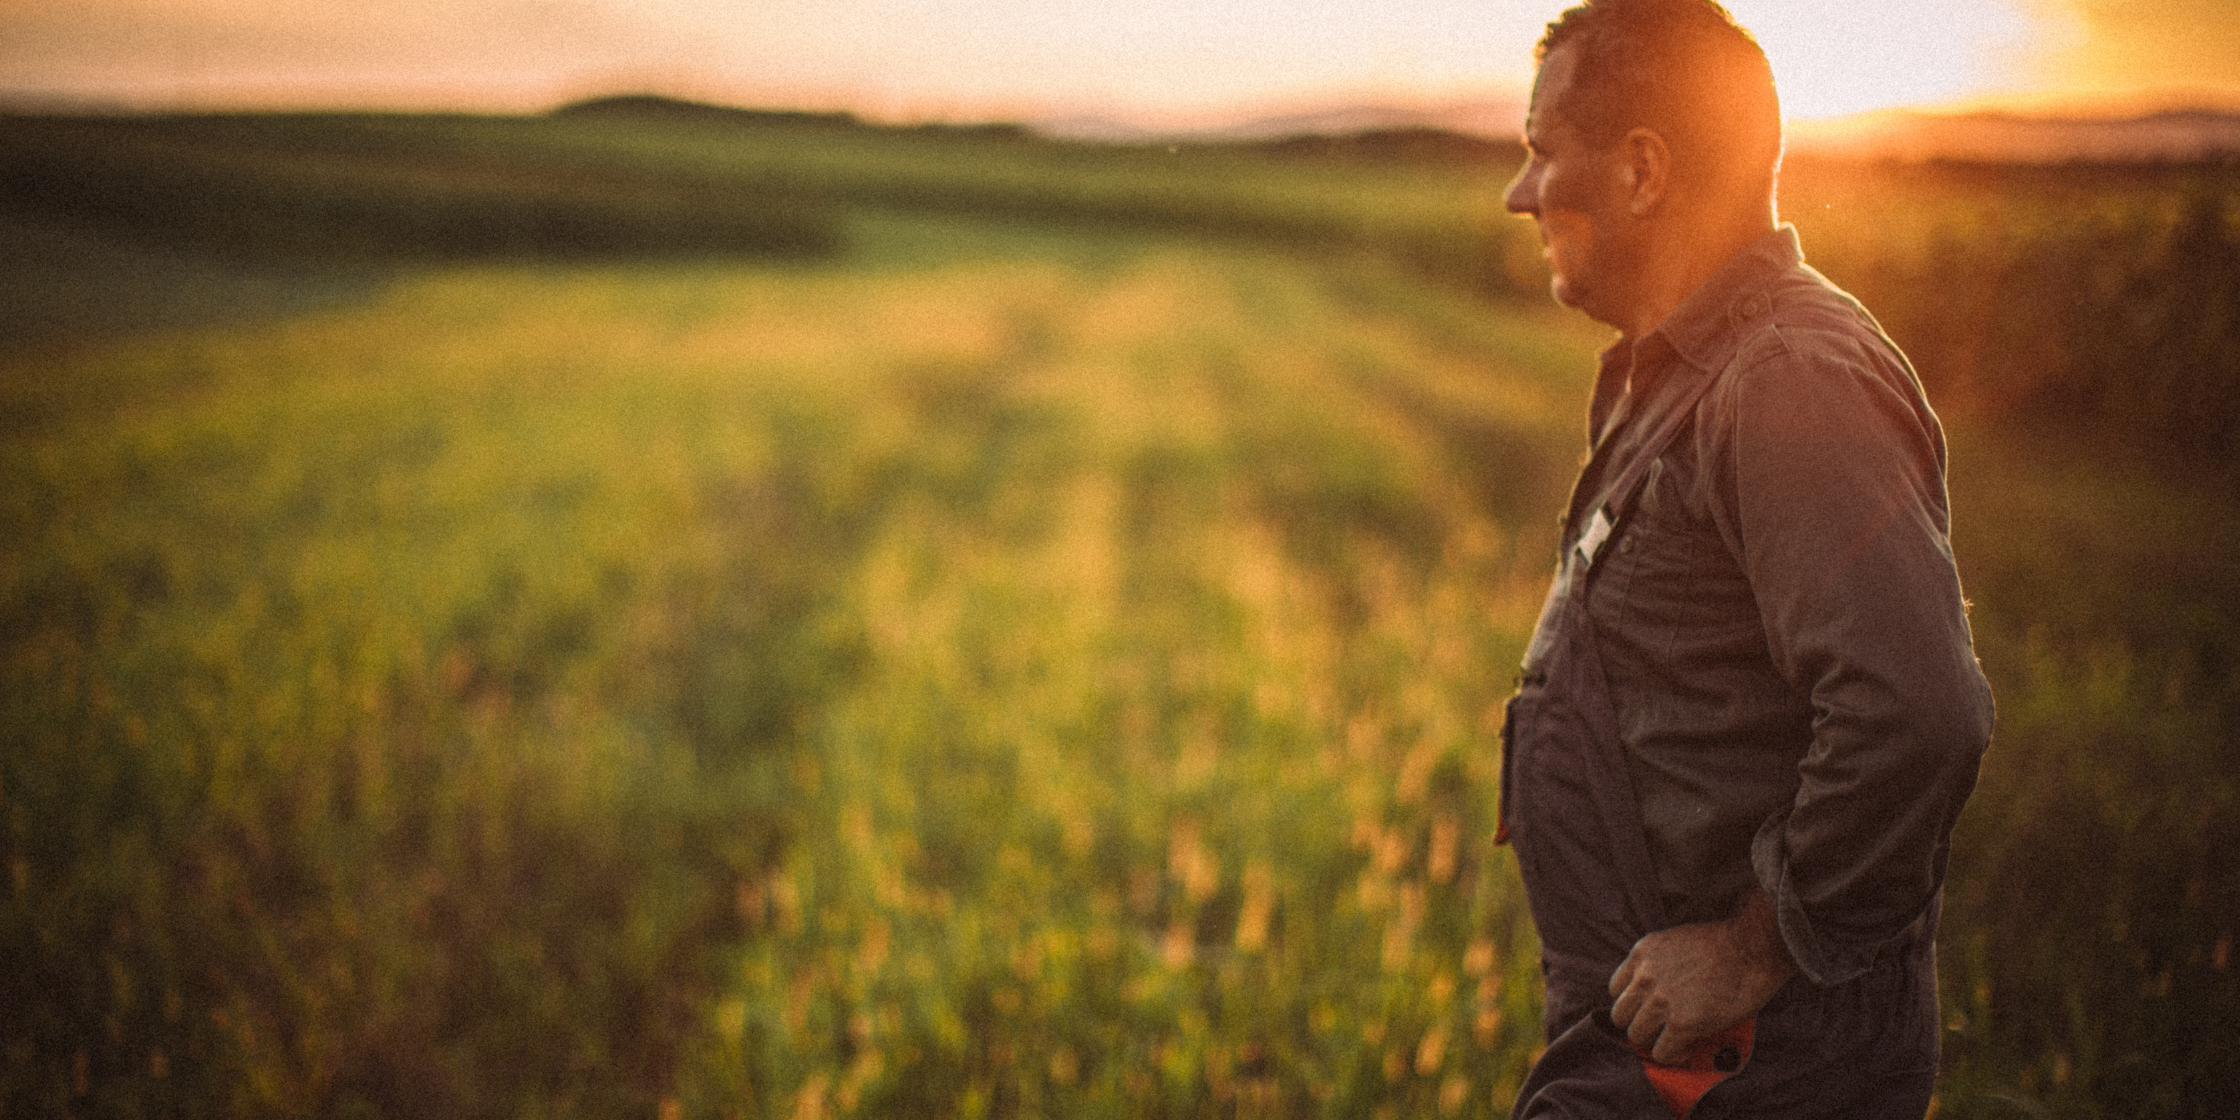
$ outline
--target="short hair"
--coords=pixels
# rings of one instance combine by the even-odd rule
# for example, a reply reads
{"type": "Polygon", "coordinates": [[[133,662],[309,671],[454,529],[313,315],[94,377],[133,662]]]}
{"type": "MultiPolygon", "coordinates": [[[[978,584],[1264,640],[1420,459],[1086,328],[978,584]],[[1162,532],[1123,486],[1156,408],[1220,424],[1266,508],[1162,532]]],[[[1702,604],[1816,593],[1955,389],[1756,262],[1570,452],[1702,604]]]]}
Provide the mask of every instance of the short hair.
{"type": "Polygon", "coordinates": [[[1543,65],[1550,52],[1563,47],[1573,51],[1572,79],[1562,113],[1597,145],[1613,144],[1634,127],[1647,127],[1664,136],[1678,165],[1694,168],[1723,188],[1762,187],[1770,195],[1781,156],[1783,127],[1771,69],[1758,42],[1715,0],[1585,0],[1550,23],[1535,49],[1535,62],[1543,65]]]}

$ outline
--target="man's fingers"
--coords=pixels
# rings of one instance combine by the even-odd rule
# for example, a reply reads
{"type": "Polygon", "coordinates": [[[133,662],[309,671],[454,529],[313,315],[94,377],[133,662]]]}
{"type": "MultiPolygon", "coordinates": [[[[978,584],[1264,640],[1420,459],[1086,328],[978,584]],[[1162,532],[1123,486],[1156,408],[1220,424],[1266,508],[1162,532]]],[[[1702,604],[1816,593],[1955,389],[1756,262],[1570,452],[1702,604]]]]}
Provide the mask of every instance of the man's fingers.
{"type": "Polygon", "coordinates": [[[1661,1019],[1653,1020],[1651,1016],[1644,1015],[1636,1018],[1627,1032],[1628,1041],[1638,1049],[1651,1050],[1652,1054],[1660,1054],[1664,1048],[1663,1040],[1669,1033],[1661,1019]]]}
{"type": "Polygon", "coordinates": [[[1618,996],[1630,986],[1637,967],[1639,948],[1638,942],[1635,949],[1631,951],[1613,975],[1609,984],[1609,991],[1614,996],[1618,996]]]}
{"type": "Polygon", "coordinates": [[[1672,1026],[1668,1024],[1651,1051],[1652,1060],[1664,1065],[1680,1066],[1684,1064],[1700,1039],[1688,1037],[1672,1026]]]}
{"type": "Polygon", "coordinates": [[[1623,1031],[1629,1028],[1642,1002],[1638,988],[1628,988],[1619,993],[1611,1009],[1611,1017],[1614,1024],[1623,1031]]]}
{"type": "MultiPolygon", "coordinates": [[[[1653,1003],[1645,1003],[1635,1009],[1628,1023],[1623,1024],[1628,1039],[1635,1047],[1646,1048],[1659,1041],[1660,1032],[1667,1028],[1667,1014],[1665,1009],[1653,1003]]],[[[1612,1020],[1617,1021],[1614,1012],[1612,1020]]]]}

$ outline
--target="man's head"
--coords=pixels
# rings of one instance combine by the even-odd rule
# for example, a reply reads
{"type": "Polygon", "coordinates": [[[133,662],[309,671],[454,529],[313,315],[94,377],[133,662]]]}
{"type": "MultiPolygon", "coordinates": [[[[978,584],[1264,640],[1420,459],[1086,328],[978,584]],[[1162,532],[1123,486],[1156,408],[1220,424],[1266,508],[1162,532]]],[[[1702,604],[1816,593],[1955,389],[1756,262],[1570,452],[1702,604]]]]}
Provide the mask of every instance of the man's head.
{"type": "Polygon", "coordinates": [[[1588,0],[1551,22],[1535,50],[1535,60],[1544,66],[1549,55],[1568,48],[1576,66],[1563,111],[1590,139],[1607,147],[1638,126],[1658,132],[1672,149],[1678,173],[1687,179],[1746,194],[1770,195],[1782,144],[1780,111],[1770,67],[1757,41],[1714,0],[1588,0]]]}
{"type": "Polygon", "coordinates": [[[1655,271],[1699,244],[1724,248],[1736,231],[1769,226],[1781,140],[1779,108],[1769,67],[1755,40],[1712,0],[1588,0],[1551,23],[1535,51],[1540,67],[1526,133],[1531,156],[1507,195],[1508,209],[1540,220],[1559,301],[1621,326],[1643,283],[1656,287],[1655,271]]]}

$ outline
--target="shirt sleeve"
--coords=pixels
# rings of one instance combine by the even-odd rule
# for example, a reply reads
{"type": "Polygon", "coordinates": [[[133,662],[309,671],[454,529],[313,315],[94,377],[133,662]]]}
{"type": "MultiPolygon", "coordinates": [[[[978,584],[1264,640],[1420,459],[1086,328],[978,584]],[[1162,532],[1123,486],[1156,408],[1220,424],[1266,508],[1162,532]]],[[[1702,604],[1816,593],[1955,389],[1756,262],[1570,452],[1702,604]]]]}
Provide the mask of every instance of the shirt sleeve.
{"type": "Polygon", "coordinates": [[[1775,902],[1781,935],[1803,974],[1823,986],[1854,977],[1928,913],[1942,884],[1949,833],[1974,781],[1991,729],[1991,696],[1975,660],[1949,542],[1941,434],[1903,361],[1869,340],[1819,332],[1784,332],[1713,401],[1712,462],[1722,463],[1716,519],[1750,581],[1775,669],[1812,704],[1812,734],[1794,800],[1762,823],[1752,846],[1752,872],[1775,902]]]}

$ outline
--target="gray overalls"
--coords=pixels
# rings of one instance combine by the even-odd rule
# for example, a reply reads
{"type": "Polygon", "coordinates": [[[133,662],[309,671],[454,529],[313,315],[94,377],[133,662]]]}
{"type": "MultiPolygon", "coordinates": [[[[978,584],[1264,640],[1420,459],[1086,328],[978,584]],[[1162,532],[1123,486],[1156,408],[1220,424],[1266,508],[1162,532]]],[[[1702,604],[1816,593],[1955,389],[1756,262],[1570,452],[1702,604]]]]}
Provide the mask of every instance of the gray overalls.
{"type": "Polygon", "coordinates": [[[1683,427],[1718,374],[1688,367],[1672,374],[1694,380],[1668,387],[1672,402],[1619,463],[1619,441],[1603,436],[1582,476],[1566,520],[1565,553],[1525,660],[1519,692],[1510,700],[1503,732],[1501,835],[1514,847],[1542,946],[1548,1047],[1521,1090],[1512,1116],[1623,1118],[1766,1116],[1921,1117],[1934,1082],[1938,1025],[1931,937],[1891,955],[1854,980],[1822,989],[1800,975],[1786,983],[1752,1021],[1704,1046],[1685,1070],[1653,1067],[1610,1020],[1609,979],[1639,939],[1668,925],[1586,599],[1598,556],[1625,545],[1627,514],[1653,463],[1683,427]]]}

